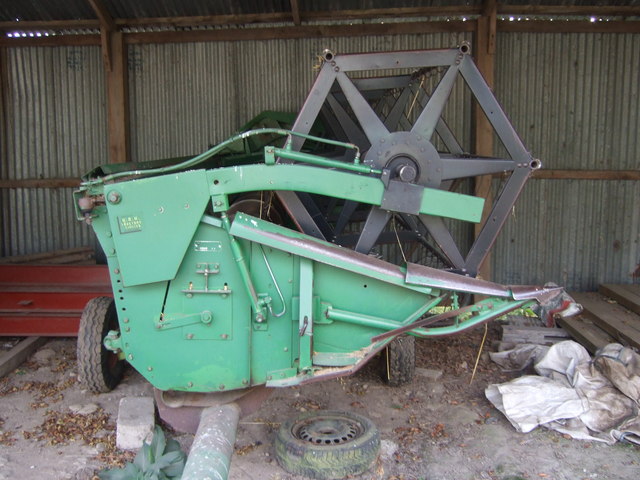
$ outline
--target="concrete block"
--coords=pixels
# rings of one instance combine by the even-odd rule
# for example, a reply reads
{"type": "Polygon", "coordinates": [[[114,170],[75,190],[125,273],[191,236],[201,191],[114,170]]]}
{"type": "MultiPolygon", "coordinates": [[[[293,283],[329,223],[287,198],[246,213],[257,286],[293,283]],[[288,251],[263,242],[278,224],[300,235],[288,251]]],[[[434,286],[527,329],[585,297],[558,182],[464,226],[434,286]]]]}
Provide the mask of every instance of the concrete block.
{"type": "Polygon", "coordinates": [[[144,441],[150,439],[152,435],[155,423],[155,416],[154,401],[152,397],[125,397],[120,400],[116,434],[116,443],[117,447],[123,450],[137,450],[142,447],[144,441]]]}

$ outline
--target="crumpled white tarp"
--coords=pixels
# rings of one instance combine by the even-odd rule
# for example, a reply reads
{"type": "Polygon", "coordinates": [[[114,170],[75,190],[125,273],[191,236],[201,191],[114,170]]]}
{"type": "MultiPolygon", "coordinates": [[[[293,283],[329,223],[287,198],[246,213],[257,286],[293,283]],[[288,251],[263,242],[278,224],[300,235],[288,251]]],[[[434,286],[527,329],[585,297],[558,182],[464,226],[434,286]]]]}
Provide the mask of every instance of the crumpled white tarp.
{"type": "Polygon", "coordinates": [[[492,353],[491,358],[506,370],[521,370],[533,363],[537,375],[526,375],[506,383],[489,385],[484,394],[507,418],[518,431],[526,433],[541,425],[579,439],[596,440],[611,443],[623,440],[640,444],[640,356],[631,349],[618,344],[610,344],[598,351],[593,359],[581,345],[573,341],[564,341],[549,347],[534,345],[520,345],[509,351],[492,353]]]}

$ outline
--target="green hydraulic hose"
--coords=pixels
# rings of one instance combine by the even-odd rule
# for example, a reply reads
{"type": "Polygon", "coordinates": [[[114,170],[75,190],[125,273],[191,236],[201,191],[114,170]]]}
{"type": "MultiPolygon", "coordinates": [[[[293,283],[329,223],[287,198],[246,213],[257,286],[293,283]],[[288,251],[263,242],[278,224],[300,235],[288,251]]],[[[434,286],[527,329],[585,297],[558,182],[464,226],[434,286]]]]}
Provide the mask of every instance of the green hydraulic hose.
{"type": "MultiPolygon", "coordinates": [[[[355,144],[342,142],[309,135],[284,129],[268,128],[263,128],[249,131],[236,135],[226,140],[197,156],[183,162],[174,165],[145,170],[135,170],[111,174],[95,180],[91,180],[81,183],[85,186],[89,186],[101,184],[125,177],[132,176],[143,176],[160,175],[186,169],[191,168],[211,158],[236,141],[245,139],[253,136],[267,134],[275,134],[285,136],[295,136],[331,145],[352,149],[356,151],[354,163],[358,163],[360,159],[360,150],[355,144]]],[[[288,139],[287,144],[291,143],[288,139]]]]}

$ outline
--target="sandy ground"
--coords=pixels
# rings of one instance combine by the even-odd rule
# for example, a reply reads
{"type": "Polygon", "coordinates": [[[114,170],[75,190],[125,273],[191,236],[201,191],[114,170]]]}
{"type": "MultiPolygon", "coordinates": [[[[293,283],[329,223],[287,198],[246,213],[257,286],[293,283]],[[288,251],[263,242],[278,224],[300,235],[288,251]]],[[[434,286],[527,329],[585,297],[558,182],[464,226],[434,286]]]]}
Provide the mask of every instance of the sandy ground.
{"type": "MultiPolygon", "coordinates": [[[[381,433],[382,445],[380,457],[372,469],[356,479],[427,480],[497,479],[502,480],[533,479],[580,480],[640,478],[640,448],[621,444],[613,446],[573,440],[543,429],[520,435],[485,398],[483,392],[487,384],[503,382],[510,378],[489,361],[486,351],[498,334],[498,328],[492,327],[474,381],[470,384],[471,374],[483,333],[482,329],[461,336],[439,340],[420,340],[417,344],[417,374],[411,385],[392,389],[381,382],[375,365],[369,365],[354,376],[307,386],[277,390],[254,415],[241,419],[229,478],[233,480],[298,480],[302,478],[284,472],[274,458],[273,437],[278,425],[287,418],[303,411],[322,409],[350,410],[367,416],[375,422],[381,433]]],[[[100,469],[132,458],[133,454],[115,449],[115,424],[119,399],[126,396],[151,395],[151,386],[130,368],[123,383],[111,393],[96,395],[84,391],[76,381],[75,339],[56,339],[48,342],[16,371],[0,380],[0,479],[92,479],[100,469]]],[[[188,451],[193,439],[191,435],[177,433],[164,429],[188,451]]],[[[0,339],[0,347],[6,350],[17,340],[0,339]]]]}

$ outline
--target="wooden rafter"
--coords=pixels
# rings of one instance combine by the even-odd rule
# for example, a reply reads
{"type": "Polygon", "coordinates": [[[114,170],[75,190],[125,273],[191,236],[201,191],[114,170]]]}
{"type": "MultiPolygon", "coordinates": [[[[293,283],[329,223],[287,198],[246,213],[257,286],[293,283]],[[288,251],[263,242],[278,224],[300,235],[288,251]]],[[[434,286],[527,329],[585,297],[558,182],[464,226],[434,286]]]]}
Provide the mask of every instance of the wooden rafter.
{"type": "Polygon", "coordinates": [[[291,13],[293,20],[294,25],[300,25],[301,21],[300,11],[299,9],[298,0],[290,0],[291,12],[291,13]]]}
{"type": "Polygon", "coordinates": [[[640,33],[640,21],[598,21],[594,22],[586,21],[566,21],[562,20],[556,21],[534,20],[528,21],[498,21],[498,31],[507,32],[555,33],[640,33]]]}
{"type": "Polygon", "coordinates": [[[611,6],[607,5],[595,6],[573,5],[501,5],[498,9],[499,14],[551,15],[572,16],[588,16],[592,15],[601,16],[640,16],[640,6],[611,6]]]}
{"type": "Polygon", "coordinates": [[[96,14],[100,22],[100,25],[103,26],[108,30],[115,30],[116,27],[114,19],[108,11],[104,4],[101,0],[87,0],[96,14]]]}
{"type": "MultiPolygon", "coordinates": [[[[260,23],[291,22],[295,25],[299,25],[301,21],[327,21],[339,18],[345,20],[360,20],[390,17],[403,18],[446,16],[460,17],[481,15],[483,6],[472,5],[433,7],[378,8],[374,9],[327,11],[300,11],[299,0],[290,0],[291,12],[280,12],[228,15],[213,15],[137,18],[113,18],[105,7],[102,0],[86,0],[92,7],[98,19],[6,22],[0,22],[0,30],[34,31],[38,30],[91,29],[105,27],[109,30],[125,27],[165,26],[182,27],[212,25],[247,25],[260,23]]],[[[560,15],[569,17],[574,16],[612,16],[619,17],[640,16],[640,6],[597,6],[511,5],[498,5],[496,15],[560,15]]],[[[563,23],[570,31],[607,31],[611,30],[636,31],[638,21],[610,22],[597,22],[593,24],[582,20],[563,23]],[[624,24],[617,27],[616,23],[624,24]]],[[[543,21],[537,22],[499,22],[499,28],[507,31],[538,30],[539,24],[549,24],[548,29],[559,29],[553,22],[543,21]]]]}

